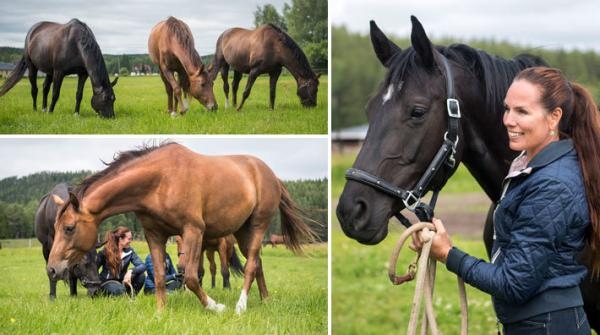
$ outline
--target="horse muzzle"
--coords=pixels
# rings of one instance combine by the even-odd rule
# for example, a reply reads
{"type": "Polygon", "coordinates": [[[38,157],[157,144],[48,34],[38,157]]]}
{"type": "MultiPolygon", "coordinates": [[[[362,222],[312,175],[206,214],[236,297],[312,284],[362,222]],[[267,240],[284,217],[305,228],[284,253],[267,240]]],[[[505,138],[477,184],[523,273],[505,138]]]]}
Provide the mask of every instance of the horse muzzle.
{"type": "Polygon", "coordinates": [[[47,273],[49,277],[55,280],[66,280],[68,277],[68,262],[67,260],[63,260],[53,265],[50,261],[47,266],[47,273]]]}
{"type": "Polygon", "coordinates": [[[391,216],[388,210],[373,209],[372,202],[367,202],[365,197],[359,197],[349,196],[344,192],[340,198],[336,211],[337,216],[343,231],[347,236],[356,240],[360,243],[368,245],[372,245],[377,244],[383,240],[388,235],[388,221],[391,216]]]}

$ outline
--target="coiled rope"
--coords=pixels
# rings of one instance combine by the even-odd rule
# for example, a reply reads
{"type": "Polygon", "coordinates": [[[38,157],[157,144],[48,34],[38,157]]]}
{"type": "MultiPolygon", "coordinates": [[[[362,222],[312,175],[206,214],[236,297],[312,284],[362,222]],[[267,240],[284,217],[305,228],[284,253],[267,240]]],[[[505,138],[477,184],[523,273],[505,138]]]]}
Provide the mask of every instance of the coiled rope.
{"type": "MultiPolygon", "coordinates": [[[[435,226],[427,222],[420,222],[414,224],[403,233],[397,242],[390,258],[388,274],[390,279],[394,285],[398,285],[404,282],[411,280],[415,277],[415,267],[417,268],[416,273],[416,285],[415,290],[407,333],[409,335],[415,335],[417,330],[422,298],[425,297],[425,313],[423,317],[421,329],[421,334],[426,334],[428,325],[433,335],[438,335],[440,334],[436,320],[433,305],[433,293],[436,269],[436,261],[429,257],[431,247],[435,233],[435,226]],[[396,275],[396,265],[401,250],[407,238],[417,231],[423,245],[418,260],[417,265],[411,264],[407,275],[400,276],[396,275]]],[[[459,295],[461,311],[461,335],[467,335],[468,331],[468,311],[466,293],[464,282],[460,277],[457,277],[458,281],[459,295]]]]}

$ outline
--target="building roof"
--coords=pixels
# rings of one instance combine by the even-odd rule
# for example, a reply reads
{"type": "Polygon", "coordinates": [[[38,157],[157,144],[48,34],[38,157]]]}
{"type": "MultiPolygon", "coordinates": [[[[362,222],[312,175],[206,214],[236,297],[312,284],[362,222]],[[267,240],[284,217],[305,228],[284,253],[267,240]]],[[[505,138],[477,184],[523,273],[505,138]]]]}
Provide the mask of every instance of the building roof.
{"type": "Polygon", "coordinates": [[[334,131],[332,131],[332,141],[363,141],[366,135],[368,128],[368,124],[361,125],[352,127],[344,128],[334,131]]]}
{"type": "Polygon", "coordinates": [[[5,71],[12,71],[16,67],[15,64],[9,63],[0,62],[0,71],[4,70],[5,71]]]}

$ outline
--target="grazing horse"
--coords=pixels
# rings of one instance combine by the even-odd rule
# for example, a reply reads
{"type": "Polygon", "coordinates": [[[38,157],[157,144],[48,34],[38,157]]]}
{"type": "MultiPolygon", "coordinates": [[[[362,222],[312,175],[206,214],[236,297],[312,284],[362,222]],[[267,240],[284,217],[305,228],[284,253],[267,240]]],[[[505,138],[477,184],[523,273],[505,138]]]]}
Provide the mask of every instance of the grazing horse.
{"type": "Polygon", "coordinates": [[[50,22],[40,22],[31,27],[26,37],[23,56],[14,70],[0,89],[0,97],[10,90],[22,77],[25,71],[28,70],[33,102],[33,109],[37,111],[37,70],[47,73],[43,85],[43,92],[42,111],[53,112],[59,97],[63,78],[67,75],[74,74],[78,75],[78,83],[76,97],[75,114],[79,115],[85,81],[90,77],[93,93],[91,101],[92,108],[102,117],[111,118],[115,116],[114,108],[115,95],[112,87],[116,84],[118,77],[111,84],[101,51],[91,30],[86,24],[76,19],[72,20],[65,24],[50,22]],[[52,83],[52,98],[50,106],[47,111],[47,98],[52,83]]]}
{"type": "Polygon", "coordinates": [[[213,81],[209,76],[208,72],[195,48],[194,41],[191,31],[187,24],[173,17],[170,17],[166,20],[160,22],[152,28],[148,42],[149,55],[153,63],[157,64],[168,96],[168,110],[171,116],[175,116],[179,105],[180,112],[183,116],[188,110],[187,94],[189,94],[196,99],[209,110],[217,110],[217,105],[213,92],[213,81]],[[177,72],[178,79],[174,78],[177,72]],[[182,89],[184,96],[182,100],[182,89]]]}
{"type": "Polygon", "coordinates": [[[228,76],[229,68],[233,68],[234,74],[232,83],[233,89],[233,107],[237,105],[237,92],[243,72],[248,74],[247,83],[243,93],[242,100],[237,108],[239,112],[248,96],[255,81],[260,74],[269,73],[270,81],[270,108],[274,109],[276,83],[282,71],[282,67],[286,67],[294,77],[297,83],[297,94],[303,106],[308,107],[316,106],[317,93],[320,75],[313,72],[305,55],[298,45],[284,31],[272,24],[265,24],[253,30],[249,30],[241,28],[231,28],[222,33],[217,40],[216,49],[212,66],[211,78],[214,80],[220,70],[223,81],[223,86],[226,98],[226,108],[229,103],[229,91],[228,76]]]}
{"type": "MultiPolygon", "coordinates": [[[[337,216],[345,234],[363,244],[377,244],[387,236],[389,219],[393,216],[405,221],[400,211],[407,208],[413,211],[419,208],[420,198],[430,190],[435,196],[462,161],[495,205],[500,199],[502,182],[516,153],[509,149],[507,133],[502,122],[504,97],[515,75],[525,68],[544,64],[543,59],[523,54],[511,60],[501,59],[465,45],[454,45],[447,47],[433,47],[421,24],[415,17],[411,17],[413,27],[411,37],[412,47],[403,50],[388,39],[375,24],[371,21],[371,39],[376,55],[388,71],[379,91],[367,104],[369,129],[363,145],[351,169],[346,174],[348,180],[340,197],[337,209],[337,216]],[[446,157],[440,160],[439,155],[446,157]]],[[[593,328],[600,331],[600,284],[589,276],[581,286],[587,316],[593,328]]],[[[483,234],[489,256],[491,248],[493,228],[489,213],[483,234]]]]}
{"type": "MultiPolygon", "coordinates": [[[[215,252],[218,252],[221,265],[221,274],[223,278],[223,288],[230,289],[230,266],[233,270],[235,275],[243,275],[244,268],[235,250],[235,245],[236,241],[234,236],[231,234],[224,237],[213,239],[204,240],[203,242],[198,274],[199,280],[201,287],[204,274],[204,255],[205,251],[209,263],[209,267],[211,275],[211,287],[215,289],[216,283],[216,263],[214,257],[215,252]]],[[[183,251],[183,241],[179,234],[176,238],[178,261],[177,268],[180,273],[185,273],[185,254],[183,251]]]]}
{"type": "MultiPolygon", "coordinates": [[[[35,230],[37,238],[42,245],[42,252],[47,264],[48,258],[51,250],[55,234],[55,222],[58,208],[54,201],[51,199],[51,195],[55,195],[66,201],[69,197],[69,190],[66,184],[62,183],[55,186],[50,193],[46,194],[40,201],[35,217],[35,230]]],[[[68,279],[70,288],[70,294],[73,296],[77,295],[77,279],[80,279],[83,285],[87,288],[89,296],[95,296],[98,292],[100,283],[96,261],[96,248],[92,247],[89,252],[85,253],[81,261],[75,265],[68,275],[68,279]]],[[[50,291],[49,296],[53,301],[56,297],[56,286],[57,280],[51,276],[49,276],[50,291]]]]}
{"type": "MultiPolygon", "coordinates": [[[[287,236],[287,247],[296,252],[302,252],[301,243],[313,241],[316,235],[305,222],[284,185],[264,162],[254,157],[245,155],[225,156],[209,156],[198,154],[176,143],[168,143],[155,147],[150,147],[120,153],[107,168],[87,178],[71,193],[68,201],[64,202],[57,217],[55,241],[48,261],[47,272],[54,278],[64,278],[68,271],[94,244],[98,228],[103,219],[116,214],[134,211],[141,222],[153,261],[158,309],[162,310],[166,304],[164,259],[166,242],[169,236],[182,235],[183,248],[186,258],[184,279],[187,287],[196,294],[203,306],[210,310],[221,311],[226,307],[212,300],[199,285],[198,274],[201,246],[204,239],[212,239],[234,234],[241,250],[247,260],[244,273],[244,283],[236,308],[238,314],[246,310],[247,296],[252,283],[256,277],[261,299],[268,296],[260,254],[262,237],[269,226],[273,215],[280,209],[283,233],[287,236]]],[[[54,197],[58,204],[62,202],[60,198],[54,197]]]]}

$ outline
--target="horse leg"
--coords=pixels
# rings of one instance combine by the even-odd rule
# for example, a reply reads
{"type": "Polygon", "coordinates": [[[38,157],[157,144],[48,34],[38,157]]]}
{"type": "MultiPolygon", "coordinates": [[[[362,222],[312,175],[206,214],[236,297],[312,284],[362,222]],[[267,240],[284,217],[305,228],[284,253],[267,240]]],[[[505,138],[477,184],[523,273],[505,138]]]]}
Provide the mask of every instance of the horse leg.
{"type": "Polygon", "coordinates": [[[153,230],[146,228],[149,227],[158,226],[160,223],[152,217],[138,213],[136,213],[137,216],[145,230],[145,237],[149,247],[153,265],[155,286],[155,291],[157,302],[157,308],[160,312],[164,309],[167,300],[166,295],[166,288],[165,277],[166,275],[164,266],[165,260],[167,236],[153,230]]]}
{"type": "Polygon", "coordinates": [[[47,112],[47,100],[50,89],[52,82],[52,76],[48,75],[46,75],[46,76],[43,83],[43,88],[42,95],[43,93],[42,100],[42,112],[47,112]]]}
{"type": "Polygon", "coordinates": [[[189,108],[188,97],[188,93],[190,89],[190,85],[189,80],[187,76],[187,74],[183,75],[179,75],[178,77],[179,81],[179,85],[182,89],[182,104],[183,108],[181,112],[182,116],[183,115],[187,112],[189,108]]]}
{"type": "Polygon", "coordinates": [[[232,82],[232,90],[233,90],[232,94],[233,102],[233,106],[236,107],[237,105],[237,94],[240,82],[242,77],[242,73],[238,71],[234,70],[232,82]]]}
{"type": "Polygon", "coordinates": [[[236,313],[239,314],[243,313],[247,307],[247,298],[249,290],[254,279],[256,278],[259,287],[259,291],[262,299],[268,298],[268,293],[262,270],[261,260],[259,254],[260,251],[262,238],[268,225],[268,220],[265,224],[251,227],[251,223],[248,222],[239,230],[234,234],[237,240],[241,251],[243,253],[247,260],[244,271],[244,281],[241,293],[238,301],[236,305],[236,313]]]}
{"type": "Polygon", "coordinates": [[[269,73],[270,79],[270,109],[274,111],[274,104],[276,93],[276,85],[279,77],[283,69],[279,68],[269,73]]]}
{"type": "Polygon", "coordinates": [[[198,272],[199,283],[202,288],[203,286],[203,278],[205,273],[204,266],[204,257],[205,251],[204,247],[201,251],[200,255],[200,259],[199,263],[198,272]]]}
{"type": "Polygon", "coordinates": [[[227,243],[225,238],[222,238],[220,242],[218,251],[221,264],[221,274],[223,278],[223,288],[230,289],[230,279],[229,262],[230,256],[228,252],[227,243]]]}
{"type": "Polygon", "coordinates": [[[50,278],[49,277],[49,281],[50,291],[49,296],[51,301],[55,300],[56,296],[56,292],[57,280],[50,278]]]}
{"type": "Polygon", "coordinates": [[[184,227],[183,235],[184,251],[186,255],[186,265],[185,282],[187,287],[196,294],[203,306],[209,310],[220,312],[225,309],[225,305],[216,303],[213,299],[208,296],[199,284],[198,275],[198,270],[203,237],[203,231],[194,225],[189,224],[184,227]]]}
{"type": "Polygon", "coordinates": [[[220,71],[222,80],[223,82],[223,88],[226,100],[225,101],[225,108],[229,108],[229,85],[228,80],[229,64],[225,63],[224,63],[220,71]]]}
{"type": "Polygon", "coordinates": [[[53,83],[52,92],[52,100],[50,105],[49,112],[52,113],[58,100],[62,83],[64,76],[63,72],[58,71],[54,71],[53,79],[52,80],[54,84],[53,83]]]}
{"type": "Polygon", "coordinates": [[[248,76],[247,82],[242,96],[242,100],[240,104],[237,109],[239,112],[243,106],[244,103],[250,94],[253,85],[259,74],[257,70],[251,70],[248,76]]]}
{"type": "Polygon", "coordinates": [[[78,75],[78,83],[76,95],[76,99],[75,114],[79,116],[80,110],[80,106],[83,95],[83,89],[88,76],[87,73],[83,73],[78,75]]]}
{"type": "Polygon", "coordinates": [[[214,254],[215,256],[215,250],[211,250],[206,252],[207,258],[209,262],[209,266],[211,275],[211,288],[215,288],[216,284],[216,264],[214,254]]]}
{"type": "Polygon", "coordinates": [[[70,292],[70,296],[77,296],[77,282],[78,278],[72,273],[69,273],[69,282],[70,292]]]}
{"type": "Polygon", "coordinates": [[[176,116],[176,112],[173,108],[173,102],[174,98],[173,96],[174,92],[171,79],[170,80],[168,76],[174,80],[173,74],[167,69],[163,69],[162,66],[159,71],[160,74],[164,84],[168,99],[168,113],[172,116],[176,116]]]}
{"type": "Polygon", "coordinates": [[[33,107],[34,111],[37,111],[37,95],[38,91],[37,82],[37,70],[34,65],[30,62],[29,61],[28,70],[28,75],[31,86],[31,94],[33,102],[33,107]]]}

